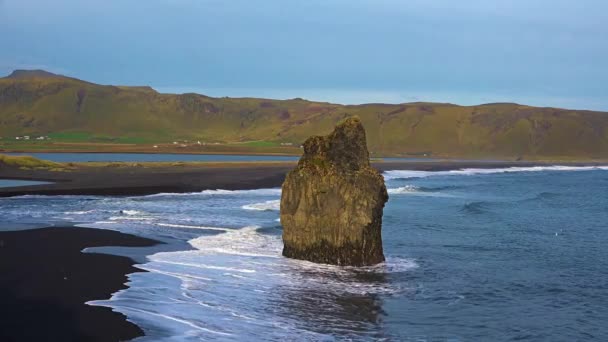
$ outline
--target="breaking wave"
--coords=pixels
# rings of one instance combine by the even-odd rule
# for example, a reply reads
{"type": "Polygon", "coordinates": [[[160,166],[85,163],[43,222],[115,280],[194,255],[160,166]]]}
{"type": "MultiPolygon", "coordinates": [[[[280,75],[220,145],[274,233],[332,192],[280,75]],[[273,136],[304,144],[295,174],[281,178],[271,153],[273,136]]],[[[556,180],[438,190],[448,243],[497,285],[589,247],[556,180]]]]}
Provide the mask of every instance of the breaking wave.
{"type": "Polygon", "coordinates": [[[271,257],[277,257],[281,256],[282,244],[280,237],[272,235],[267,235],[258,233],[259,226],[252,226],[239,229],[232,229],[223,234],[219,234],[214,236],[204,236],[188,241],[192,246],[202,253],[219,253],[241,255],[271,257]]]}
{"type": "Polygon", "coordinates": [[[420,192],[418,187],[411,185],[406,185],[406,186],[395,188],[390,188],[386,191],[390,194],[407,194],[416,193],[420,192]]]}
{"type": "Polygon", "coordinates": [[[259,203],[249,204],[242,206],[243,209],[247,210],[268,211],[276,211],[280,210],[280,200],[271,200],[259,203]]]}
{"type": "Polygon", "coordinates": [[[281,195],[281,188],[267,188],[265,189],[239,190],[225,190],[221,189],[211,190],[204,190],[199,192],[177,193],[161,193],[144,196],[137,196],[143,198],[158,197],[181,196],[222,196],[241,195],[264,196],[281,195]]]}
{"type": "Polygon", "coordinates": [[[446,190],[451,187],[439,187],[435,188],[425,187],[421,187],[410,185],[405,185],[405,186],[394,188],[388,188],[387,191],[389,195],[412,195],[416,196],[439,197],[453,197],[454,195],[443,193],[439,190],[446,190]]]}
{"type": "Polygon", "coordinates": [[[132,216],[144,214],[143,212],[135,210],[121,210],[120,213],[128,216],[132,216]]]}
{"type": "Polygon", "coordinates": [[[180,224],[160,223],[158,223],[155,225],[166,227],[180,228],[193,229],[210,230],[227,232],[233,230],[233,229],[228,228],[224,228],[205,226],[188,225],[180,224]]]}
{"type": "Polygon", "coordinates": [[[455,170],[441,171],[429,171],[407,170],[390,170],[383,173],[385,180],[423,178],[433,176],[448,176],[469,175],[492,174],[500,173],[523,172],[559,171],[583,171],[604,170],[608,170],[608,166],[563,166],[556,165],[552,166],[517,167],[501,168],[472,168],[455,170]]]}
{"type": "Polygon", "coordinates": [[[387,277],[409,271],[419,266],[411,259],[388,257],[385,263],[370,267],[342,267],[289,259],[281,257],[282,243],[279,228],[250,226],[239,229],[225,229],[224,233],[194,238],[188,241],[196,250],[157,253],[148,257],[150,262],[136,267],[149,272],[129,274],[130,287],[115,294],[110,300],[89,302],[90,305],[110,306],[116,311],[123,313],[146,331],[164,331],[171,336],[168,340],[292,340],[296,335],[305,340],[327,340],[336,334],[360,337],[369,327],[364,319],[349,321],[349,332],[344,330],[344,315],[353,314],[341,302],[359,297],[358,304],[366,306],[360,314],[367,315],[375,309],[381,316],[381,306],[374,298],[378,295],[393,295],[414,290],[403,284],[391,282],[387,277]],[[312,326],[302,326],[302,320],[312,322],[312,326]],[[316,325],[324,326],[324,331],[315,330],[316,325]]]}

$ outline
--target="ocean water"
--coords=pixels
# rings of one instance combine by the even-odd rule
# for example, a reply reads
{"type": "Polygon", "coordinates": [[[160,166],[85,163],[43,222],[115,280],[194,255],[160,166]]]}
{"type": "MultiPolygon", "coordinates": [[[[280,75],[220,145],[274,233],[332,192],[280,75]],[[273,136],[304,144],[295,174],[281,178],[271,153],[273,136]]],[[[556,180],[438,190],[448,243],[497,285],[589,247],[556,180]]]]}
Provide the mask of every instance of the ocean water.
{"type": "Polygon", "coordinates": [[[113,308],[143,328],[147,335],[139,341],[254,341],[258,340],[281,341],[570,341],[608,341],[608,168],[556,167],[463,170],[439,172],[389,171],[385,173],[390,199],[385,208],[383,232],[386,263],[371,267],[359,268],[328,266],[283,258],[279,214],[280,188],[236,191],[216,190],[185,194],[160,194],[140,197],[34,196],[0,199],[1,221],[26,223],[47,222],[77,222],[84,226],[116,230],[188,244],[178,251],[153,252],[137,266],[147,272],[129,275],[130,288],[89,303],[113,308]]]}
{"type": "Polygon", "coordinates": [[[50,184],[49,182],[37,181],[20,180],[4,179],[0,179],[0,188],[5,187],[9,187],[28,186],[35,185],[50,184]]]}

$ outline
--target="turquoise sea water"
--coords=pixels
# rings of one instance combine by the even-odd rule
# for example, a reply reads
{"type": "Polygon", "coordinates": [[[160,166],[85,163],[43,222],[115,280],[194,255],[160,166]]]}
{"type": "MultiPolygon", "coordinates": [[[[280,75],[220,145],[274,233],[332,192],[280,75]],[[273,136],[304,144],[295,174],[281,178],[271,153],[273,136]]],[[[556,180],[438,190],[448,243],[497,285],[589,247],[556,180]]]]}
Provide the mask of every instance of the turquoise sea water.
{"type": "Polygon", "coordinates": [[[334,267],[281,258],[281,228],[278,219],[280,188],[239,191],[216,190],[185,194],[160,194],[140,197],[34,196],[0,199],[3,222],[79,222],[87,226],[123,231],[191,245],[183,250],[150,254],[138,267],[150,272],[130,275],[130,288],[90,304],[108,306],[124,314],[148,333],[144,341],[252,340],[359,341],[607,341],[608,333],[608,172],[606,168],[541,167],[485,170],[466,170],[435,172],[413,171],[386,171],[390,199],[385,208],[383,234],[387,263],[367,268],[334,267]]]}

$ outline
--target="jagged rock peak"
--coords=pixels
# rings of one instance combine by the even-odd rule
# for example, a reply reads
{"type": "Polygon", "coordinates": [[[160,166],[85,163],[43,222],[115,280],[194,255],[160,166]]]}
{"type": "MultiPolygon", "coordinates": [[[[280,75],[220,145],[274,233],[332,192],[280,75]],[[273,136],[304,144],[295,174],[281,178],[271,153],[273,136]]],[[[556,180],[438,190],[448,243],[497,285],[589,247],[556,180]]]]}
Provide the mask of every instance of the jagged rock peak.
{"type": "Polygon", "coordinates": [[[314,136],[308,139],[304,144],[304,154],[302,160],[303,163],[314,162],[319,159],[323,159],[330,163],[334,166],[343,168],[350,171],[355,171],[370,165],[369,160],[369,154],[367,148],[365,130],[359,118],[355,117],[350,117],[337,124],[333,132],[327,136],[314,136]]]}

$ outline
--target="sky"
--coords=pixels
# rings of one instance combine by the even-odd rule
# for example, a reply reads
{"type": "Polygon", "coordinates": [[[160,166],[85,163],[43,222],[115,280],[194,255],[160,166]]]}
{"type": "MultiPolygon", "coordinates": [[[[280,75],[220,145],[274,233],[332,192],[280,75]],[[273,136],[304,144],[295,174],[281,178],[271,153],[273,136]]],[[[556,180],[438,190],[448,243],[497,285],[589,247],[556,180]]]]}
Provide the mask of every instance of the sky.
{"type": "Polygon", "coordinates": [[[15,69],[42,69],[103,84],[130,85],[149,85],[164,93],[197,92],[212,96],[248,96],[274,98],[302,98],[348,104],[375,102],[396,103],[420,101],[445,102],[467,105],[494,102],[514,102],[533,105],[608,111],[608,1],[602,0],[214,0],[0,0],[0,74],[8,74],[15,69]]]}

